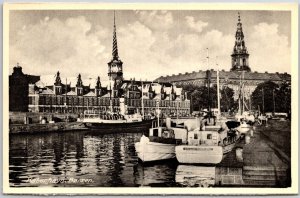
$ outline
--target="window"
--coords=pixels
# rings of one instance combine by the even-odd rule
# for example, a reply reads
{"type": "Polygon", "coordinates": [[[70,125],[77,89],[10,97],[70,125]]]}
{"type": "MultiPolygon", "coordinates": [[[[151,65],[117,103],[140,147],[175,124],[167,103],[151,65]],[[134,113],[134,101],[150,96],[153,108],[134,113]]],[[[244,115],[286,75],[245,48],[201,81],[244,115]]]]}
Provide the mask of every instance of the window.
{"type": "Polygon", "coordinates": [[[194,135],[194,139],[198,139],[198,134],[195,133],[194,135]]]}
{"type": "Polygon", "coordinates": [[[243,62],[243,66],[246,66],[246,59],[244,57],[243,62]]]}
{"type": "Polygon", "coordinates": [[[207,134],[207,139],[212,139],[212,134],[207,134]]]}
{"type": "Polygon", "coordinates": [[[158,135],[158,129],[153,129],[153,136],[157,137],[158,135]]]}

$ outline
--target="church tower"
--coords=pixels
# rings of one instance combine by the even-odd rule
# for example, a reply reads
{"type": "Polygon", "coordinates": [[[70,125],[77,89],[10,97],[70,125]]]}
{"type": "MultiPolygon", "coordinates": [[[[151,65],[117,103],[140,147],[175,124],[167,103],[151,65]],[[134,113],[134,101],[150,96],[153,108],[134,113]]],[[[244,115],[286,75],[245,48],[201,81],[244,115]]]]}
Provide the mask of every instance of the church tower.
{"type": "Polygon", "coordinates": [[[237,29],[235,37],[236,39],[232,55],[231,54],[232,60],[232,66],[231,71],[247,71],[247,72],[251,71],[251,70],[249,66],[249,55],[247,49],[245,45],[244,36],[242,28],[242,25],[240,17],[240,13],[238,13],[238,18],[237,29]]]}
{"type": "Polygon", "coordinates": [[[112,59],[108,64],[108,76],[110,81],[114,83],[114,87],[119,88],[120,88],[121,85],[123,80],[123,70],[122,68],[123,62],[119,59],[117,41],[116,29],[115,18],[115,11],[114,14],[114,18],[113,37],[113,42],[112,55],[112,59]]]}

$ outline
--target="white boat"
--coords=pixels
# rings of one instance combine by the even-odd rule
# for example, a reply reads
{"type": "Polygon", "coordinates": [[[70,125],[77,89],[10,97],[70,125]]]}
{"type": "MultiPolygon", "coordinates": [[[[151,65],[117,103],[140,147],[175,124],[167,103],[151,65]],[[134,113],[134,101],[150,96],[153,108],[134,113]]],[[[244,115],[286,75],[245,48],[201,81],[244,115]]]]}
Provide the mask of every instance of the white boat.
{"type": "Polygon", "coordinates": [[[193,131],[188,132],[188,136],[187,145],[179,145],[175,147],[175,151],[177,160],[181,163],[190,164],[217,164],[221,162],[223,158],[223,155],[231,151],[234,147],[236,143],[240,138],[239,132],[234,131],[230,131],[224,128],[218,131],[216,126],[211,126],[213,127],[206,126],[205,130],[198,129],[193,131]]]}
{"type": "Polygon", "coordinates": [[[151,128],[149,134],[149,138],[144,135],[141,137],[140,142],[135,143],[135,149],[138,157],[141,161],[145,162],[161,160],[170,159],[175,157],[175,148],[176,142],[173,130],[168,129],[164,127],[159,127],[155,128],[151,128]]]}
{"type": "Polygon", "coordinates": [[[135,143],[135,147],[138,158],[143,162],[146,162],[163,160],[175,158],[175,148],[176,144],[182,143],[182,139],[176,139],[176,135],[177,133],[179,137],[181,133],[187,133],[187,130],[182,128],[174,128],[160,127],[156,127],[154,128],[150,128],[149,131],[149,137],[146,137],[144,134],[141,138],[139,142],[135,143]]]}

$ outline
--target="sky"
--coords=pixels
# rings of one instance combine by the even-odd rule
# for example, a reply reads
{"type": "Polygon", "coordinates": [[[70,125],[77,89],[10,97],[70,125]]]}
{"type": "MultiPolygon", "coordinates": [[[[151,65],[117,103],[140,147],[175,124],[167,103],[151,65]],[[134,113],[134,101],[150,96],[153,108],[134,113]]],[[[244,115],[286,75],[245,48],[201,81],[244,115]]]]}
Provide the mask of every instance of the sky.
{"type": "MultiPolygon", "coordinates": [[[[169,11],[117,10],[116,15],[117,37],[118,42],[119,56],[123,63],[124,79],[134,78],[138,80],[153,80],[161,76],[210,69],[217,69],[216,64],[220,65],[218,69],[231,70],[231,55],[235,40],[235,34],[238,16],[238,12],[240,12],[246,46],[250,55],[249,64],[252,71],[265,72],[284,72],[291,73],[291,16],[289,11],[213,11],[198,10],[192,11],[169,11]],[[207,47],[209,51],[209,65],[207,61],[207,47]]],[[[40,75],[46,84],[53,83],[54,76],[59,70],[63,79],[68,78],[72,83],[76,83],[76,77],[80,73],[84,79],[84,84],[93,83],[98,75],[103,82],[108,79],[107,75],[108,69],[107,63],[112,59],[113,11],[107,10],[20,10],[10,11],[9,20],[9,62],[10,74],[17,63],[22,66],[24,74],[40,75]]]]}

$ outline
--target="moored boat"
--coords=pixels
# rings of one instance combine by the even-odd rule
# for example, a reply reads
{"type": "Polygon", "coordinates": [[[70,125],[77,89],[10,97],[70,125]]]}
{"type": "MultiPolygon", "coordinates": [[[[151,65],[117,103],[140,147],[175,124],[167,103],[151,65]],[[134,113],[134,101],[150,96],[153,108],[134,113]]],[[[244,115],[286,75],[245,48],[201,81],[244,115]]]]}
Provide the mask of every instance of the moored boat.
{"type": "Polygon", "coordinates": [[[221,162],[223,158],[223,155],[229,152],[234,148],[235,144],[239,141],[240,137],[239,133],[234,130],[229,130],[224,124],[221,129],[217,130],[219,126],[206,126],[204,130],[197,129],[193,131],[188,132],[187,145],[179,145],[175,147],[175,151],[177,160],[181,163],[190,164],[217,164],[221,162]]]}
{"type": "Polygon", "coordinates": [[[153,127],[149,129],[149,135],[148,137],[144,135],[141,137],[140,141],[135,143],[135,147],[138,158],[143,162],[147,162],[163,160],[175,158],[175,145],[180,144],[185,141],[185,140],[181,138],[186,136],[187,130],[183,128],[179,128],[173,127],[172,128],[157,126],[159,127],[153,127]]]}
{"type": "Polygon", "coordinates": [[[121,115],[123,114],[105,112],[105,113],[94,111],[88,111],[88,110],[84,112],[84,116],[82,120],[81,121],[87,128],[94,129],[115,129],[113,130],[128,128],[143,128],[147,129],[151,127],[152,119],[143,119],[141,115],[137,113],[136,114],[128,115],[121,115]]]}

